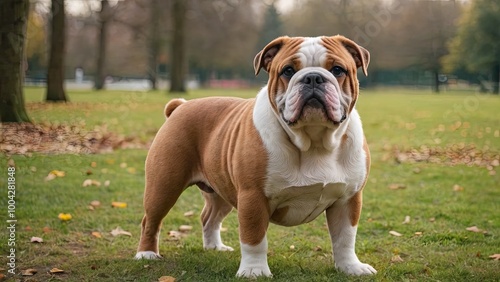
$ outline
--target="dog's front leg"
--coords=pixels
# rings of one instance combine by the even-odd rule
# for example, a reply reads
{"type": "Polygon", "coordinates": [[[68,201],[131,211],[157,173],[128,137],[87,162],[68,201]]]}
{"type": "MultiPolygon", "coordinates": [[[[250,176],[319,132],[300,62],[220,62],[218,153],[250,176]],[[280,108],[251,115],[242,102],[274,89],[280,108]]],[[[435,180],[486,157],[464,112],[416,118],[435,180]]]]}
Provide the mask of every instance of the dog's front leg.
{"type": "Polygon", "coordinates": [[[355,275],[367,275],[376,273],[376,270],[372,266],[360,262],[355,252],[355,242],[357,230],[357,226],[360,215],[362,203],[362,193],[360,190],[350,199],[346,201],[341,199],[336,202],[326,210],[327,221],[332,243],[334,260],[336,268],[348,274],[355,275]]]}
{"type": "Polygon", "coordinates": [[[241,260],[239,269],[236,275],[239,277],[254,278],[261,276],[272,277],[267,261],[267,242],[266,233],[269,222],[269,208],[267,200],[262,191],[240,191],[238,198],[238,209],[239,229],[241,252],[241,260]]]}

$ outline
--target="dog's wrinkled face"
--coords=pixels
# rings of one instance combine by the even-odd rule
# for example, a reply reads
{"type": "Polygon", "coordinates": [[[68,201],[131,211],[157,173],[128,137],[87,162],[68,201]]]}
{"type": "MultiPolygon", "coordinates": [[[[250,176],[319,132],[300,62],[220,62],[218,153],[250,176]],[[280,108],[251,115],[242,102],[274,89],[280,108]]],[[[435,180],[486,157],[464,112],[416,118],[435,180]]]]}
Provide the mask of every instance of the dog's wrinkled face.
{"type": "Polygon", "coordinates": [[[268,90],[270,102],[274,109],[285,124],[292,129],[296,129],[306,126],[320,126],[335,129],[346,119],[353,108],[358,95],[358,81],[356,75],[358,67],[362,67],[365,76],[369,60],[369,52],[347,38],[340,36],[332,37],[300,38],[280,37],[271,42],[255,57],[254,64],[256,75],[263,67],[269,74],[268,90]]]}

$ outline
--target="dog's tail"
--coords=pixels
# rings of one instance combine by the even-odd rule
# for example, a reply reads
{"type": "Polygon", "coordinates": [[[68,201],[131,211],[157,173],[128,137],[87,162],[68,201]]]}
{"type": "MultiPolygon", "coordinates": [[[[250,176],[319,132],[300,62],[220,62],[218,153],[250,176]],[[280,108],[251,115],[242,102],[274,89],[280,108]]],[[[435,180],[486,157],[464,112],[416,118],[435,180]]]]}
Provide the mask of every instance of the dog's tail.
{"type": "Polygon", "coordinates": [[[186,100],[181,98],[177,98],[179,99],[174,99],[168,102],[165,107],[164,112],[166,118],[168,118],[176,108],[186,102],[186,100]]]}

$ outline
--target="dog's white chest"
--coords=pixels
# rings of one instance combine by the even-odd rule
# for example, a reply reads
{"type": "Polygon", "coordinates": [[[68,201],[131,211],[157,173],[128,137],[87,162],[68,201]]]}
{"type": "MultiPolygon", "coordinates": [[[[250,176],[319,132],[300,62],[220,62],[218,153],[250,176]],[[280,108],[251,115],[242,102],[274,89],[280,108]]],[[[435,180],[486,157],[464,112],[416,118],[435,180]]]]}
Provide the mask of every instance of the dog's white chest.
{"type": "Polygon", "coordinates": [[[288,187],[273,195],[269,199],[270,206],[273,213],[271,217],[271,221],[277,224],[287,226],[293,226],[309,222],[313,220],[330,206],[337,200],[343,196],[346,191],[346,184],[342,183],[336,183],[334,184],[318,184],[301,187],[288,187]]]}

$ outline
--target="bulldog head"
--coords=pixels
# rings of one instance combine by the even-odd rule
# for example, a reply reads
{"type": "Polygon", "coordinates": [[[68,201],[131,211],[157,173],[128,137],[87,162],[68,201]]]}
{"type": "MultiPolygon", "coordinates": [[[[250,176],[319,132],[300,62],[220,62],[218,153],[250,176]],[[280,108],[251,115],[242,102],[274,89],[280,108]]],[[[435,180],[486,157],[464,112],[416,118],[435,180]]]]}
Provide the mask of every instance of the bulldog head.
{"type": "MultiPolygon", "coordinates": [[[[269,73],[268,92],[271,106],[276,113],[281,123],[290,135],[307,135],[312,143],[315,138],[324,138],[324,134],[332,133],[346,121],[354,107],[359,91],[357,76],[357,69],[361,67],[366,76],[370,57],[368,51],[354,42],[342,36],[325,37],[306,38],[300,37],[280,37],[272,41],[257,54],[254,60],[254,67],[256,75],[263,69],[269,73]],[[315,132],[323,132],[315,134],[319,136],[310,136],[315,132]]],[[[307,143],[299,146],[301,150],[308,150],[311,142],[303,141],[307,143]]]]}

